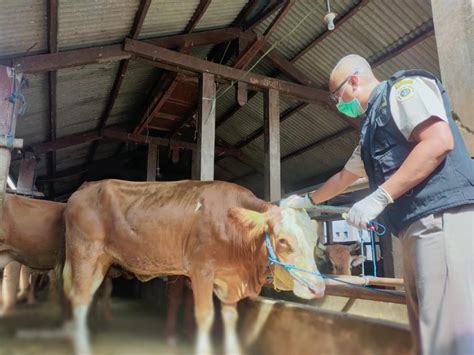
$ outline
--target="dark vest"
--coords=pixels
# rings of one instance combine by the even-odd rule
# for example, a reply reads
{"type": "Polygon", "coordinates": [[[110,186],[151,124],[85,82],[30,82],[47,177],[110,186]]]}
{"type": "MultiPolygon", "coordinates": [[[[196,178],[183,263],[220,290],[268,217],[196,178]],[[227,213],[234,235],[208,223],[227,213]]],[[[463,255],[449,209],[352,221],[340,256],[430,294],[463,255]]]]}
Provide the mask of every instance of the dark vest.
{"type": "Polygon", "coordinates": [[[384,224],[396,235],[405,227],[425,216],[457,206],[468,204],[474,204],[474,164],[467,151],[460,133],[452,117],[450,104],[445,90],[437,78],[429,72],[418,70],[398,71],[388,80],[383,82],[376,88],[369,101],[365,117],[361,124],[361,155],[368,178],[370,189],[375,190],[394,174],[417,143],[409,142],[402,134],[396,125],[391,114],[389,97],[392,86],[398,81],[406,77],[417,76],[423,76],[435,80],[442,95],[444,105],[454,140],[454,148],[443,161],[427,178],[387,207],[381,216],[384,224]]]}

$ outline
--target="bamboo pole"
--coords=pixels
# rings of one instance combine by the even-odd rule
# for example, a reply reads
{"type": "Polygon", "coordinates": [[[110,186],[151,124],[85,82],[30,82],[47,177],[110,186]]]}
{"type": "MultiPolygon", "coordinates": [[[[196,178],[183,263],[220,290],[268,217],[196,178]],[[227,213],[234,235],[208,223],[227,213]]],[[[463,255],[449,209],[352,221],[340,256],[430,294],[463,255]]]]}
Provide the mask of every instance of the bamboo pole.
{"type": "Polygon", "coordinates": [[[374,291],[370,289],[365,288],[353,287],[348,286],[339,284],[340,285],[326,285],[325,295],[353,298],[369,300],[377,301],[382,302],[388,302],[400,304],[406,304],[405,292],[401,291],[396,291],[380,292],[374,291]]]}
{"type": "Polygon", "coordinates": [[[326,285],[341,285],[344,283],[336,281],[339,280],[357,285],[374,286],[397,287],[404,286],[404,281],[400,278],[388,278],[369,276],[349,276],[335,275],[330,279],[325,279],[326,285]]]}

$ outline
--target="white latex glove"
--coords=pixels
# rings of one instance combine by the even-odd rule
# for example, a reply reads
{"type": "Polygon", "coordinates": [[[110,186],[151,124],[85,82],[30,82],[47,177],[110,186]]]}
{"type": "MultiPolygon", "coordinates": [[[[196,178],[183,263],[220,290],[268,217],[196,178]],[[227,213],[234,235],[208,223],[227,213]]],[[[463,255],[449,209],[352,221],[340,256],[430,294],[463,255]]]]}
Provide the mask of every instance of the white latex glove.
{"type": "Polygon", "coordinates": [[[280,201],[280,207],[289,207],[298,209],[299,208],[303,208],[305,209],[310,208],[314,206],[310,199],[309,200],[308,194],[303,195],[305,196],[293,195],[292,195],[280,201]]]}
{"type": "Polygon", "coordinates": [[[394,202],[392,198],[381,186],[377,190],[365,198],[353,205],[353,206],[349,211],[346,219],[347,223],[357,228],[362,229],[367,228],[369,222],[375,219],[385,208],[389,204],[394,202]]]}

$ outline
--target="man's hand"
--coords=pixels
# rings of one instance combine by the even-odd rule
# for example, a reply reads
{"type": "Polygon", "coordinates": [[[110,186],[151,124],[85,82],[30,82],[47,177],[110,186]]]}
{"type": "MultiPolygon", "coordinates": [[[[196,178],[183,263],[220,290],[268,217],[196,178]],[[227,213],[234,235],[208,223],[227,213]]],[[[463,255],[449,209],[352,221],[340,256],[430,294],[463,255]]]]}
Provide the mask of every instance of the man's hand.
{"type": "Polygon", "coordinates": [[[280,201],[280,207],[289,207],[299,209],[297,208],[302,208],[307,209],[313,207],[313,204],[307,194],[306,193],[303,197],[298,195],[292,195],[287,198],[280,201]]]}
{"type": "Polygon", "coordinates": [[[368,227],[369,222],[375,219],[385,208],[389,204],[394,202],[392,198],[381,186],[377,190],[365,198],[353,205],[353,206],[349,211],[348,215],[346,219],[347,223],[359,229],[364,229],[368,227]]]}

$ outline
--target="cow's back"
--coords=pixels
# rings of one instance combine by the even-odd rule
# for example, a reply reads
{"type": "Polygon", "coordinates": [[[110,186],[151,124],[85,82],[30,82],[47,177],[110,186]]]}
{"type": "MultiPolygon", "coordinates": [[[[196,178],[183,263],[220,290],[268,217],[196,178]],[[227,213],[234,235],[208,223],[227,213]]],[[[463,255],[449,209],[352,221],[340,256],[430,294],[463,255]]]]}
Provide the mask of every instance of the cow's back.
{"type": "Polygon", "coordinates": [[[28,198],[15,195],[7,194],[0,224],[1,229],[0,238],[1,249],[8,250],[17,261],[36,269],[50,269],[54,267],[57,260],[58,253],[63,244],[64,232],[64,225],[63,214],[66,205],[62,203],[28,198]]]}
{"type": "Polygon", "coordinates": [[[139,275],[176,274],[186,274],[187,265],[190,261],[190,255],[205,247],[207,253],[219,252],[221,246],[227,242],[226,238],[233,238],[228,232],[227,212],[230,207],[242,207],[262,211],[269,207],[266,202],[258,199],[248,190],[237,185],[223,182],[180,181],[176,182],[132,182],[116,180],[105,180],[85,187],[71,195],[66,211],[67,233],[68,243],[100,243],[114,262],[139,275]]]}

